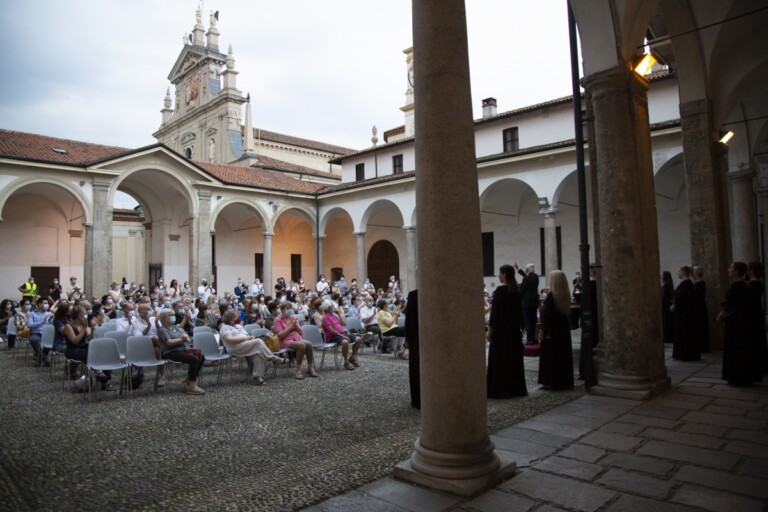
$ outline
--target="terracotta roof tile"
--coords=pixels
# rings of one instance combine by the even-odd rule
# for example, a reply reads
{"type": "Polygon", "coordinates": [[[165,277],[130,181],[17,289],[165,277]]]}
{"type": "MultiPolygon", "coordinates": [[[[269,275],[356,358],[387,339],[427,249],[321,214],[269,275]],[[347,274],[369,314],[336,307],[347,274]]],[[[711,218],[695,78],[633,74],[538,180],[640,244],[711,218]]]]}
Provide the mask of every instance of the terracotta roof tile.
{"type": "Polygon", "coordinates": [[[341,180],[340,176],[333,174],[306,167],[265,156],[257,155],[257,163],[251,166],[251,167],[263,169],[281,171],[321,177],[334,180],[341,180]]]}
{"type": "Polygon", "coordinates": [[[413,177],[415,176],[415,170],[401,173],[385,175],[376,178],[372,178],[360,181],[348,182],[337,185],[326,185],[316,191],[318,195],[368,186],[376,184],[397,181],[413,177]]]}
{"type": "Polygon", "coordinates": [[[0,156],[21,159],[81,166],[99,160],[131,151],[127,148],[108,146],[21,132],[0,129],[0,156]]]}
{"type": "Polygon", "coordinates": [[[297,146],[302,146],[339,155],[343,155],[356,152],[356,150],[335,145],[298,137],[292,136],[257,128],[254,128],[254,139],[268,140],[275,142],[297,146]]]}
{"type": "Polygon", "coordinates": [[[194,161],[192,162],[226,184],[235,185],[279,191],[309,194],[314,194],[326,185],[301,180],[286,175],[280,172],[263,168],[251,168],[232,165],[194,161]]]}

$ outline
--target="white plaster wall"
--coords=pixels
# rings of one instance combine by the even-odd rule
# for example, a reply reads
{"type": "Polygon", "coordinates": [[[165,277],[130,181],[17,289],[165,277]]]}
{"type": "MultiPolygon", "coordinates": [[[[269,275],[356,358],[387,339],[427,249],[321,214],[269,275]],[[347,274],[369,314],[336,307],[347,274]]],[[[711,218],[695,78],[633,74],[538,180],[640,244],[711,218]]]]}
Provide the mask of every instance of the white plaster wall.
{"type": "Polygon", "coordinates": [[[144,247],[144,237],[134,233],[143,231],[143,225],[139,222],[113,222],[113,248],[112,252],[113,260],[113,276],[117,276],[114,280],[119,281],[123,276],[130,282],[142,282],[142,278],[145,265],[144,256],[145,252],[144,247]]]}
{"type": "MultiPolygon", "coordinates": [[[[58,266],[60,277],[64,283],[71,274],[83,279],[83,260],[85,236],[82,224],[75,224],[73,229],[83,230],[81,238],[72,238],[69,234],[70,225],[59,204],[55,204],[43,195],[22,192],[13,195],[6,203],[3,213],[3,221],[0,226],[0,297],[19,298],[20,294],[17,289],[29,277],[31,266],[58,266]]],[[[41,287],[51,283],[39,283],[41,287]]]]}
{"type": "Polygon", "coordinates": [[[244,223],[233,228],[225,222],[220,221],[216,222],[216,265],[218,281],[215,287],[221,296],[225,290],[232,292],[239,276],[247,282],[252,283],[255,277],[254,254],[263,252],[263,229],[255,219],[243,219],[244,223]]]}
{"type": "Polygon", "coordinates": [[[648,94],[649,121],[651,124],[680,118],[678,84],[676,80],[662,80],[651,84],[648,94]]]}

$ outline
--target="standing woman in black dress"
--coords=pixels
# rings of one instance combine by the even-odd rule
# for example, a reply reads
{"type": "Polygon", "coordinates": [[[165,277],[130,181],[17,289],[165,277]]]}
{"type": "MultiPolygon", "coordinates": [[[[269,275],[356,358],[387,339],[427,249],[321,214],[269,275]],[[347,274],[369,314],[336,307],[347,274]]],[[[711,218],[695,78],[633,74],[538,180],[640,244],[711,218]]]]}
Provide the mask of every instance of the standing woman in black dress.
{"type": "Polygon", "coordinates": [[[755,376],[755,380],[759,382],[762,381],[762,376],[768,373],[768,341],[766,337],[765,312],[764,300],[765,290],[763,282],[764,274],[764,267],[762,263],[758,261],[753,261],[748,264],[748,273],[749,279],[748,284],[751,292],[752,306],[753,338],[755,345],[757,368],[755,376]]]}
{"type": "Polygon", "coordinates": [[[690,266],[682,266],[678,271],[677,277],[681,280],[675,292],[670,310],[674,312],[673,323],[673,348],[672,355],[674,359],[685,361],[700,360],[700,340],[696,338],[699,333],[696,324],[693,282],[690,278],[692,270],[690,266]]]}
{"type": "Polygon", "coordinates": [[[488,398],[496,399],[501,398],[508,398],[527,395],[527,388],[525,380],[521,327],[522,315],[521,296],[515,276],[515,269],[510,265],[503,265],[499,271],[499,279],[501,283],[494,292],[492,306],[486,338],[490,343],[488,358],[487,383],[487,392],[488,398]]]}
{"type": "Polygon", "coordinates": [[[672,300],[674,293],[674,286],[671,274],[669,271],[663,271],[661,278],[662,321],[663,327],[663,343],[672,343],[673,339],[673,314],[671,310],[672,300]]]}
{"type": "Polygon", "coordinates": [[[562,390],[573,389],[574,385],[571,335],[567,313],[570,305],[570,293],[565,274],[559,270],[552,270],[549,275],[548,283],[550,291],[545,300],[541,320],[540,340],[541,345],[539,365],[539,377],[538,381],[544,389],[562,390]]]}
{"type": "Polygon", "coordinates": [[[731,284],[721,305],[721,311],[718,316],[718,321],[724,324],[724,339],[722,369],[722,378],[732,385],[739,386],[747,386],[752,383],[756,367],[754,345],[751,334],[753,330],[750,323],[750,312],[751,292],[744,278],[747,271],[747,265],[742,262],[733,262],[729,267],[728,272],[731,284]]]}
{"type": "Polygon", "coordinates": [[[699,344],[701,353],[706,353],[710,351],[709,334],[709,317],[706,302],[706,285],[702,268],[694,265],[692,274],[694,295],[695,323],[697,327],[699,344]]]}

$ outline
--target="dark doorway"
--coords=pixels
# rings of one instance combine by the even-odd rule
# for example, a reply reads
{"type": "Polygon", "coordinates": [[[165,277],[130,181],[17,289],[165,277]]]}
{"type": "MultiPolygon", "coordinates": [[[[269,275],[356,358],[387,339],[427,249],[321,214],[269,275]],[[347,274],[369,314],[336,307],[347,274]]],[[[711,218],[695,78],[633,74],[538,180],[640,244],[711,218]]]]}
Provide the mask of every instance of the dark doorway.
{"type": "Polygon", "coordinates": [[[37,293],[42,297],[46,298],[49,296],[48,289],[52,284],[54,279],[59,279],[59,273],[60,267],[31,267],[30,276],[34,277],[37,284],[37,293]]]}
{"type": "Polygon", "coordinates": [[[385,240],[381,240],[373,244],[368,254],[367,261],[368,278],[377,289],[382,288],[386,291],[390,275],[394,275],[399,279],[399,258],[397,250],[391,242],[385,240]]]}
{"type": "Polygon", "coordinates": [[[150,288],[156,284],[161,276],[162,278],[162,267],[163,267],[162,263],[150,263],[149,266],[149,284],[148,282],[150,288]]]}
{"type": "Polygon", "coordinates": [[[264,263],[263,253],[254,253],[254,274],[256,279],[260,279],[258,280],[263,283],[264,263]]]}
{"type": "Polygon", "coordinates": [[[291,254],[291,275],[290,279],[295,282],[298,282],[301,277],[302,273],[302,254],[291,254]]]}

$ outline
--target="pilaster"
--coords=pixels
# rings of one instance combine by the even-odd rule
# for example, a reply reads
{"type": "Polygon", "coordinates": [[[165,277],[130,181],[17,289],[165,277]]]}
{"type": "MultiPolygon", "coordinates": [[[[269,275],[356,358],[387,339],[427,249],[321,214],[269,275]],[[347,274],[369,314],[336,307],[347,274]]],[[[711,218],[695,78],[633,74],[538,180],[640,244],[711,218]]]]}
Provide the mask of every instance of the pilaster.
{"type": "Polygon", "coordinates": [[[648,82],[623,66],[585,77],[585,86],[591,95],[591,104],[594,115],[595,155],[597,163],[598,203],[602,273],[601,322],[604,335],[600,342],[604,357],[598,377],[598,385],[591,388],[594,393],[638,399],[646,399],[669,388],[670,384],[664,364],[664,349],[661,340],[661,316],[648,313],[658,310],[658,289],[650,286],[637,287],[637,282],[657,282],[660,271],[654,183],[651,156],[647,96],[648,82]]]}
{"type": "Polygon", "coordinates": [[[206,278],[210,279],[212,276],[212,244],[210,220],[211,204],[211,192],[208,190],[198,190],[198,217],[190,223],[190,280],[195,286],[199,285],[202,278],[206,278]]]}
{"type": "Polygon", "coordinates": [[[84,270],[91,275],[90,289],[86,288],[86,293],[100,296],[109,290],[112,279],[112,265],[113,207],[108,202],[109,193],[112,184],[112,180],[93,179],[93,223],[90,233],[91,237],[90,250],[90,265],[84,270]]]}
{"type": "Polygon", "coordinates": [[[273,291],[272,262],[272,241],[274,236],[274,232],[264,232],[263,235],[264,239],[263,248],[264,271],[263,282],[265,293],[269,294],[273,291]]]}
{"type": "Polygon", "coordinates": [[[559,269],[557,254],[556,218],[557,212],[555,208],[549,207],[538,212],[544,217],[544,232],[545,254],[545,275],[543,276],[547,281],[547,286],[549,286],[548,280],[548,276],[551,271],[559,269]]]}
{"type": "Polygon", "coordinates": [[[406,281],[402,287],[404,294],[418,288],[418,271],[417,251],[416,228],[415,226],[407,226],[403,228],[405,229],[407,266],[406,271],[406,281]]]}
{"type": "Polygon", "coordinates": [[[317,255],[316,278],[319,279],[319,277],[323,272],[324,263],[323,248],[323,241],[326,235],[321,235],[315,237],[317,251],[317,255]]]}
{"type": "Polygon", "coordinates": [[[354,234],[356,242],[357,276],[358,283],[364,283],[367,276],[365,242],[365,232],[355,232],[354,234]]]}

